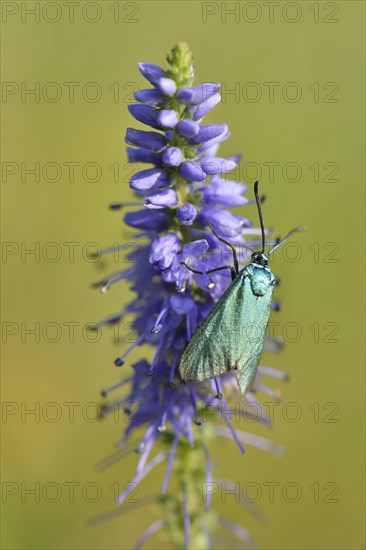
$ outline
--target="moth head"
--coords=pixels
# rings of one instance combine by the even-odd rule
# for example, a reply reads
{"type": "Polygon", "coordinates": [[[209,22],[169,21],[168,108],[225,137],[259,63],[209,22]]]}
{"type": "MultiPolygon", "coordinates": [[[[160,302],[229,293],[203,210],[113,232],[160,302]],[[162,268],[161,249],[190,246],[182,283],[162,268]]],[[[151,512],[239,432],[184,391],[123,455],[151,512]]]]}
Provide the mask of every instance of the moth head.
{"type": "Polygon", "coordinates": [[[256,252],[252,254],[251,258],[251,262],[264,267],[268,266],[268,255],[263,252],[256,252]]]}

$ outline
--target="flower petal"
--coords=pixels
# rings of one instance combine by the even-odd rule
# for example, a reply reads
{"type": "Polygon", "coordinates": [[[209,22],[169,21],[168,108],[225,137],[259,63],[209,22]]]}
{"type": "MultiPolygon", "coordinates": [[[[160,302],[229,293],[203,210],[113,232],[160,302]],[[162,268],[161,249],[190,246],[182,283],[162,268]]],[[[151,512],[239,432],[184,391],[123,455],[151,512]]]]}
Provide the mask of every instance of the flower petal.
{"type": "Polygon", "coordinates": [[[180,241],[175,233],[170,233],[166,235],[158,238],[153,241],[151,247],[149,259],[150,263],[151,263],[160,269],[167,269],[171,264],[180,247],[180,241]]]}
{"type": "Polygon", "coordinates": [[[182,151],[177,147],[169,147],[169,148],[165,150],[162,156],[162,160],[165,165],[170,166],[178,166],[182,163],[184,158],[183,155],[182,151]]]}
{"type": "Polygon", "coordinates": [[[219,103],[221,99],[221,95],[218,93],[213,95],[206,100],[199,104],[188,108],[192,115],[194,120],[199,120],[204,116],[211,110],[219,103]]]}
{"type": "Polygon", "coordinates": [[[128,144],[140,147],[151,150],[151,151],[160,152],[166,149],[167,145],[167,140],[163,135],[156,132],[152,132],[139,130],[128,128],[126,134],[125,140],[128,144]]]}
{"type": "Polygon", "coordinates": [[[133,175],[130,180],[130,188],[137,190],[147,190],[158,187],[169,185],[170,181],[170,177],[168,172],[166,170],[158,168],[154,168],[150,169],[144,170],[133,175]]]}
{"type": "Polygon", "coordinates": [[[235,215],[230,212],[212,207],[205,207],[203,210],[201,215],[213,228],[221,237],[235,237],[241,234],[242,228],[245,226],[251,225],[248,219],[235,215]]]}
{"type": "Polygon", "coordinates": [[[134,93],[134,98],[138,101],[147,105],[158,106],[162,106],[164,103],[164,99],[157,89],[145,89],[144,90],[140,90],[134,93]]]}
{"type": "Polygon", "coordinates": [[[220,83],[203,83],[192,88],[181,88],[177,93],[177,98],[184,103],[188,103],[196,105],[204,102],[218,92],[220,88],[220,83]]]}
{"type": "Polygon", "coordinates": [[[162,129],[172,128],[175,127],[179,120],[178,115],[176,111],[169,109],[171,110],[162,110],[158,112],[156,120],[159,125],[162,129]]]}
{"type": "Polygon", "coordinates": [[[200,165],[192,161],[185,161],[181,166],[179,170],[180,175],[184,178],[189,181],[196,182],[201,182],[206,179],[206,175],[200,165]]]}
{"type": "Polygon", "coordinates": [[[188,226],[192,225],[197,215],[197,212],[195,208],[192,204],[188,203],[179,207],[176,212],[176,215],[178,219],[183,225],[188,226]]]}
{"type": "Polygon", "coordinates": [[[191,138],[199,133],[200,129],[198,122],[196,122],[190,119],[183,119],[177,124],[176,129],[177,133],[182,136],[184,137],[191,138]]]}
{"type": "Polygon", "coordinates": [[[248,199],[241,194],[246,191],[247,187],[240,182],[225,180],[218,177],[213,177],[211,182],[200,189],[201,194],[202,193],[204,202],[208,204],[219,204],[230,207],[242,205],[248,203],[248,199]]]}
{"type": "Polygon", "coordinates": [[[139,229],[154,231],[163,231],[167,228],[168,224],[168,216],[166,212],[162,211],[154,211],[145,209],[139,211],[126,213],[123,219],[126,224],[139,229]]]}
{"type": "Polygon", "coordinates": [[[157,84],[157,87],[162,94],[166,96],[173,96],[175,93],[177,88],[176,84],[174,80],[167,78],[164,77],[160,78],[157,84]]]}
{"type": "Polygon", "coordinates": [[[155,108],[149,105],[144,105],[132,104],[128,105],[128,109],[131,115],[137,120],[142,123],[157,129],[161,129],[160,125],[156,122],[158,112],[155,108]]]}
{"type": "Polygon", "coordinates": [[[190,139],[189,143],[194,145],[198,145],[203,144],[214,139],[220,138],[221,136],[225,136],[228,132],[228,126],[225,124],[208,124],[201,126],[198,133],[194,137],[190,139]]]}
{"type": "Polygon", "coordinates": [[[159,79],[163,77],[163,69],[160,67],[154,64],[148,63],[140,63],[139,62],[138,67],[142,75],[153,84],[156,84],[159,80],[159,79]]]}
{"type": "Polygon", "coordinates": [[[200,163],[203,170],[206,174],[210,175],[214,175],[228,172],[234,170],[238,164],[233,160],[228,159],[215,157],[208,160],[204,160],[200,163]]]}
{"type": "Polygon", "coordinates": [[[178,199],[176,191],[172,189],[167,189],[160,192],[150,195],[146,198],[144,203],[147,208],[154,209],[158,209],[168,207],[172,207],[178,204],[178,199]]]}
{"type": "Polygon", "coordinates": [[[127,147],[126,150],[128,158],[128,163],[139,163],[137,162],[146,163],[150,163],[161,168],[162,164],[162,158],[160,154],[156,154],[149,150],[141,148],[135,148],[127,147]]]}

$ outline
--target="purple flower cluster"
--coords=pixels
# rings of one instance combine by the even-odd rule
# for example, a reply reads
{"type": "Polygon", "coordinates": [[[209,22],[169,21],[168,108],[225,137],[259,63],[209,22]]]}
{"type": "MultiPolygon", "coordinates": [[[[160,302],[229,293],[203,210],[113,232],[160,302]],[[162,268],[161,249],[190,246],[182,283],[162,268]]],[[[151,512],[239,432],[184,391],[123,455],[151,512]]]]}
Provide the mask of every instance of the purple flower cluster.
{"type": "MultiPolygon", "coordinates": [[[[128,386],[128,392],[105,408],[106,413],[119,405],[131,413],[131,404],[138,405],[121,441],[122,446],[127,444],[132,433],[144,429],[138,448],[140,455],[134,482],[138,483],[155,466],[166,459],[168,464],[162,489],[165,493],[180,442],[185,441],[193,448],[197,445],[203,447],[205,426],[201,425],[203,412],[220,413],[224,423],[213,424],[216,434],[235,440],[240,450],[244,452],[243,442],[276,452],[278,448],[264,439],[233,429],[231,415],[225,396],[239,398],[235,377],[230,373],[208,382],[195,385],[182,384],[177,369],[183,351],[197,327],[204,319],[230,282],[229,274],[224,271],[210,276],[191,273],[181,262],[203,272],[231,262],[231,256],[208,227],[240,248],[246,236],[259,234],[248,219],[226,209],[251,203],[243,194],[248,189],[244,184],[227,178],[226,174],[234,169],[241,158],[236,155],[225,158],[218,156],[219,145],[231,135],[226,124],[203,124],[203,118],[220,102],[219,83],[205,83],[193,86],[193,70],[187,45],[180,44],[173,49],[167,70],[149,63],[139,63],[139,70],[151,86],[135,93],[136,104],[129,105],[129,111],[136,121],[148,126],[148,130],[128,128],[126,135],[128,162],[151,165],[135,173],[130,180],[130,187],[135,193],[142,208],[125,214],[124,223],[140,231],[137,236],[142,243],[134,254],[132,266],[99,282],[103,292],[120,280],[128,280],[137,296],[122,313],[105,319],[100,325],[116,323],[125,315],[134,314],[133,329],[138,338],[115,362],[116,366],[122,366],[131,350],[141,344],[149,344],[155,348],[152,360],[142,359],[132,365],[132,374],[102,392],[105,397],[121,386],[128,386]],[[169,451],[148,460],[157,439],[170,443],[169,451]]],[[[275,393],[260,382],[264,374],[283,379],[283,374],[267,367],[259,367],[253,392],[241,399],[243,415],[249,417],[257,410],[263,423],[269,425],[269,420],[253,393],[258,388],[276,398],[275,393]]],[[[189,511],[184,520],[184,539],[188,545],[190,525],[189,511]]],[[[206,481],[211,473],[209,453],[205,449],[206,481]]],[[[118,502],[123,502],[128,495],[129,488],[119,496],[118,502]]],[[[127,204],[120,203],[112,205],[115,210],[127,204]]],[[[270,350],[275,345],[269,341],[265,346],[270,350]]],[[[183,512],[188,506],[183,495],[183,512]]],[[[241,260],[247,258],[243,247],[241,260]]]]}

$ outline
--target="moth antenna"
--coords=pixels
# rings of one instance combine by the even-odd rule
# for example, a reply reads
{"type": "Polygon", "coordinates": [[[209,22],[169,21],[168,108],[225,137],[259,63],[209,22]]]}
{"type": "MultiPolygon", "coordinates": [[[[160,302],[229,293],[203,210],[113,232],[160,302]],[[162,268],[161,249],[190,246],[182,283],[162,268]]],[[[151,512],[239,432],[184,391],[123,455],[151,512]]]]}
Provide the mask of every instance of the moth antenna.
{"type": "Polygon", "coordinates": [[[281,240],[280,240],[274,245],[272,249],[270,249],[267,253],[267,255],[269,255],[291,237],[293,234],[307,230],[305,226],[301,226],[293,229],[281,240]]]}
{"type": "Polygon", "coordinates": [[[254,192],[258,211],[261,229],[262,243],[262,248],[261,253],[264,253],[265,247],[265,234],[263,218],[262,210],[261,205],[261,199],[259,196],[258,188],[259,184],[257,180],[254,185],[254,192]]]}
{"type": "Polygon", "coordinates": [[[206,223],[212,232],[216,237],[218,240],[229,246],[232,251],[233,255],[234,267],[235,274],[239,274],[239,265],[236,248],[230,243],[226,240],[219,236],[210,224],[206,218],[204,218],[206,223]]]}
{"type": "MultiPolygon", "coordinates": [[[[226,240],[219,236],[217,233],[210,224],[206,218],[204,218],[205,222],[217,239],[225,244],[230,247],[232,251],[236,253],[236,246],[233,245],[226,240]]],[[[251,247],[246,244],[241,243],[237,246],[245,248],[251,251],[251,252],[255,252],[255,250],[251,247]]]]}

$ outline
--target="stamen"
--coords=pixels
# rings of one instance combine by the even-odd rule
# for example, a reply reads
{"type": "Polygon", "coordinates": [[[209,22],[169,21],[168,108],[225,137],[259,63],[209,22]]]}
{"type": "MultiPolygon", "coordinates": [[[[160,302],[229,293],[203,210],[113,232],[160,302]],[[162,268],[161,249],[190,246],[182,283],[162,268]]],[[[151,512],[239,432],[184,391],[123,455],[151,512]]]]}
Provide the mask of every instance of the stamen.
{"type": "Polygon", "coordinates": [[[186,316],[186,324],[187,340],[190,341],[192,337],[191,332],[191,322],[189,313],[187,313],[186,316]]]}
{"type": "Polygon", "coordinates": [[[260,373],[282,380],[287,381],[289,380],[290,376],[288,373],[279,370],[271,367],[263,366],[259,366],[258,369],[260,373]]]}
{"type": "MultiPolygon", "coordinates": [[[[231,533],[235,535],[238,539],[247,545],[249,542],[252,543],[254,542],[249,533],[245,528],[240,525],[234,523],[222,517],[218,517],[217,520],[220,526],[224,527],[226,529],[231,533]]],[[[256,548],[256,546],[251,543],[251,548],[256,548]]]]}
{"type": "Polygon", "coordinates": [[[122,270],[119,270],[107,276],[107,277],[92,284],[92,288],[97,288],[101,289],[101,287],[106,286],[108,287],[115,282],[119,281],[123,278],[127,278],[132,272],[133,268],[132,268],[121,271],[122,270]]]}
{"type": "Polygon", "coordinates": [[[129,353],[136,347],[141,344],[141,343],[145,337],[145,333],[144,333],[130,346],[129,347],[123,354],[114,361],[114,364],[119,367],[123,365],[124,364],[124,360],[129,353]]]}
{"type": "Polygon", "coordinates": [[[265,337],[265,341],[268,342],[264,344],[263,349],[270,352],[277,353],[282,350],[284,346],[284,342],[283,339],[277,338],[266,334],[265,337]]]}
{"type": "Polygon", "coordinates": [[[187,549],[189,548],[189,542],[190,522],[190,516],[188,506],[188,502],[187,485],[185,481],[183,483],[183,506],[184,528],[184,548],[187,549]]]}
{"type": "Polygon", "coordinates": [[[125,447],[123,449],[119,449],[110,455],[101,460],[96,466],[98,470],[98,471],[102,471],[106,469],[112,465],[114,463],[128,454],[132,451],[134,446],[136,443],[136,441],[132,441],[134,442],[127,443],[125,447]]]}
{"type": "Polygon", "coordinates": [[[156,320],[154,325],[151,330],[151,333],[157,334],[161,330],[163,325],[160,322],[168,310],[168,307],[166,307],[162,309],[162,310],[159,314],[156,320]]]}
{"type": "Polygon", "coordinates": [[[155,424],[150,425],[145,434],[141,443],[145,446],[143,446],[143,450],[136,469],[136,473],[139,474],[144,468],[149,456],[151,450],[155,441],[155,434],[156,422],[155,424]]]}
{"type": "Polygon", "coordinates": [[[118,276],[113,279],[108,280],[100,289],[101,294],[102,293],[106,293],[109,290],[111,286],[120,281],[126,278],[126,272],[124,271],[118,276]]]}
{"type": "Polygon", "coordinates": [[[116,383],[105,389],[101,390],[101,396],[104,397],[105,397],[110,393],[116,389],[133,380],[133,377],[129,377],[129,378],[124,379],[121,381],[116,383]]]}
{"type": "Polygon", "coordinates": [[[142,202],[132,201],[131,202],[119,203],[113,203],[109,205],[109,208],[112,210],[119,210],[124,207],[129,206],[143,206],[143,204],[142,202]]]}
{"type": "Polygon", "coordinates": [[[153,360],[149,369],[146,373],[146,376],[149,376],[153,374],[155,368],[159,358],[160,354],[165,343],[165,340],[162,338],[158,345],[157,350],[154,356],[153,360]]]}
{"type": "Polygon", "coordinates": [[[253,384],[253,390],[256,391],[262,391],[278,402],[281,401],[282,397],[282,392],[279,390],[273,390],[257,382],[253,384]]]}
{"type": "Polygon", "coordinates": [[[215,398],[221,400],[222,398],[222,394],[220,389],[219,382],[217,378],[214,378],[214,382],[217,394],[216,392],[216,394],[215,398]]]}
{"type": "Polygon", "coordinates": [[[197,409],[197,405],[196,398],[194,394],[194,391],[192,387],[190,387],[190,394],[193,412],[195,420],[194,420],[196,425],[202,425],[202,423],[199,418],[198,416],[197,409]]]}
{"type": "Polygon", "coordinates": [[[146,541],[147,540],[156,533],[164,527],[166,523],[166,521],[160,519],[151,524],[143,533],[135,544],[132,550],[140,550],[146,541]]]}
{"type": "Polygon", "coordinates": [[[168,397],[167,401],[163,415],[162,415],[160,424],[157,428],[158,433],[162,433],[166,431],[166,424],[167,418],[173,398],[173,394],[172,394],[168,397]]]}
{"type": "MultiPolygon", "coordinates": [[[[205,456],[206,468],[206,487],[207,487],[211,486],[212,480],[212,466],[208,449],[206,446],[203,446],[203,451],[205,456]]],[[[211,497],[212,493],[210,491],[206,496],[206,501],[205,510],[207,513],[210,509],[211,505],[211,497]]]]}
{"type": "Polygon", "coordinates": [[[174,356],[173,360],[169,377],[169,385],[172,387],[176,386],[175,385],[173,382],[174,377],[178,361],[178,357],[180,352],[181,351],[177,350],[174,355],[174,356]]]}
{"type": "Polygon", "coordinates": [[[122,243],[115,243],[115,245],[111,245],[110,247],[103,249],[99,250],[95,253],[91,253],[90,252],[89,257],[93,259],[99,258],[104,255],[117,251],[124,250],[126,250],[126,245],[122,243]]]}
{"type": "Polygon", "coordinates": [[[137,503],[132,507],[124,507],[126,508],[121,507],[115,508],[109,511],[95,516],[90,518],[87,522],[91,527],[93,527],[110,520],[123,515],[130,513],[130,512],[157,501],[157,497],[154,495],[150,495],[152,496],[147,497],[143,500],[137,503]]]}
{"type": "Polygon", "coordinates": [[[90,330],[94,330],[97,331],[105,325],[112,325],[117,323],[121,320],[122,316],[123,315],[119,313],[106,318],[101,321],[100,321],[90,328],[90,330]]]}
{"type": "Polygon", "coordinates": [[[173,441],[171,449],[166,472],[162,488],[162,494],[165,494],[167,488],[171,473],[174,459],[175,457],[176,451],[179,441],[178,437],[176,436],[173,441]]]}

